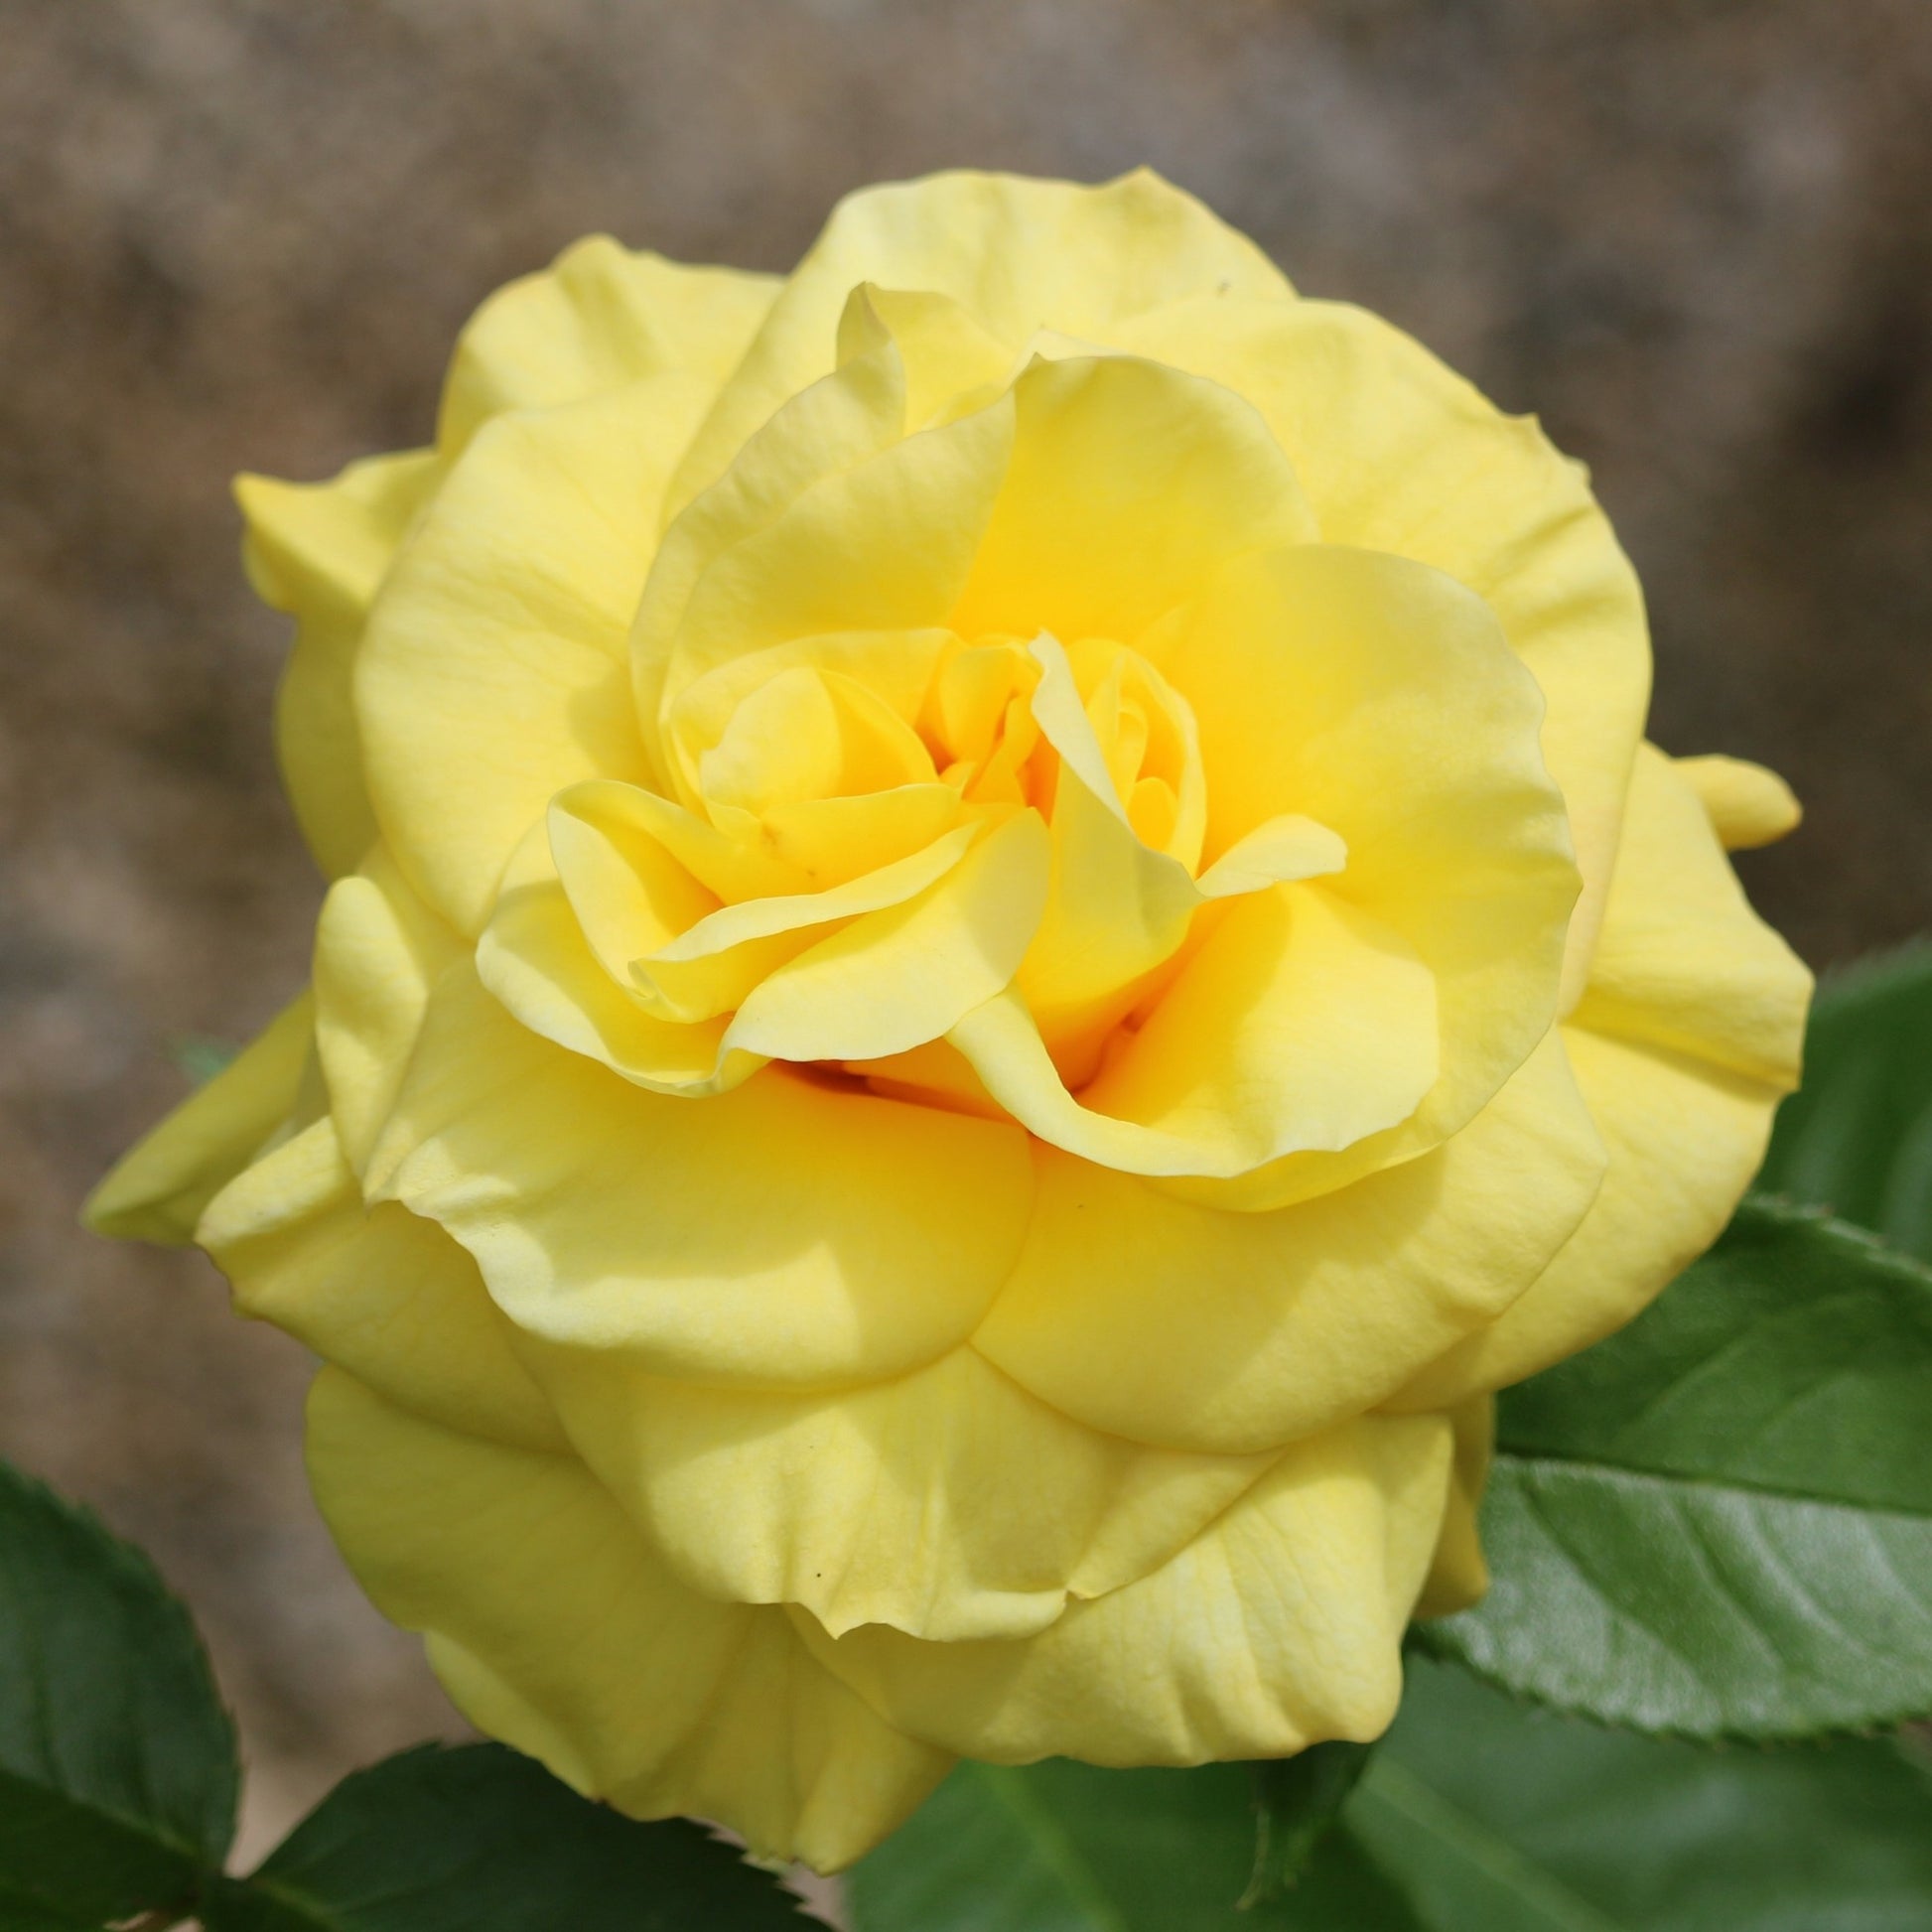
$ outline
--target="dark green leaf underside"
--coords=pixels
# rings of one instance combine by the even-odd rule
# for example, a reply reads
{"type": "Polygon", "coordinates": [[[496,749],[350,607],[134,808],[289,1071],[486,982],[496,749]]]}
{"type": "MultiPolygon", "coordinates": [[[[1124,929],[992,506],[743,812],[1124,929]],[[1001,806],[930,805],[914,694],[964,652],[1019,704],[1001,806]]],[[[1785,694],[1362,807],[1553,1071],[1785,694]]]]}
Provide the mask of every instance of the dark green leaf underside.
{"type": "Polygon", "coordinates": [[[763,1932],[804,1931],[797,1899],[700,1827],[682,1819],[642,1825],[581,1799],[536,1763],[498,1745],[452,1749],[430,1746],[401,1754],[343,1782],[248,1880],[225,1883],[203,1909],[207,1932],[763,1932]]]}
{"type": "Polygon", "coordinates": [[[1414,1660],[1402,1714],[1343,1817],[1407,1886],[1434,1932],[1927,1932],[1932,1926],[1932,1776],[1890,1740],[1853,1739],[1767,1750],[1741,1746],[1712,1749],[1611,1730],[1522,1706],[1461,1674],[1414,1660]]]}
{"type": "Polygon", "coordinates": [[[1807,1032],[1804,1085],[1780,1108],[1760,1186],[1829,1207],[1837,1214],[1879,1232],[1893,1247],[1932,1261],[1932,944],[1921,942],[1824,981],[1807,1032]]]}
{"type": "Polygon", "coordinates": [[[192,1622],[140,1553],[109,1535],[90,1513],[61,1500],[40,1483],[0,1463],[0,1860],[4,1893],[47,1926],[121,1918],[191,1900],[201,1870],[219,1866],[232,1833],[237,1775],[232,1734],[192,1622]]]}
{"type": "Polygon", "coordinates": [[[1244,1765],[1213,1765],[1194,1770],[1111,1771],[1056,1759],[1024,1769],[962,1764],[914,1819],[856,1868],[849,1881],[853,1915],[860,1932],[1419,1932],[1403,1897],[1344,1830],[1322,1839],[1300,1882],[1281,1896],[1246,1912],[1236,1907],[1252,1873],[1256,1823],[1252,1780],[1244,1765]]]}

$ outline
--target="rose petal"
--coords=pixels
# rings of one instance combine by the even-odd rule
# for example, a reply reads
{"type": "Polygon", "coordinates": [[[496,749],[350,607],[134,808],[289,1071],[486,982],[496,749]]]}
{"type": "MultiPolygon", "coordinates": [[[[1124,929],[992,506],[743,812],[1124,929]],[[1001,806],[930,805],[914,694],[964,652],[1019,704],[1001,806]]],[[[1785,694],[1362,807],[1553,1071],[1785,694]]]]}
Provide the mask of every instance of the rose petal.
{"type": "Polygon", "coordinates": [[[393,1621],[427,1632],[429,1659],[456,1703],[481,1728],[539,1758],[564,1780],[637,1818],[695,1814],[731,1825],[762,1856],[804,1859],[825,1871],[851,1862],[903,1820],[945,1772],[949,1758],[895,1731],[809,1657],[776,1609],[716,1603],[686,1588],[658,1562],[582,1463],[458,1435],[392,1407],[338,1370],[319,1378],[309,1406],[309,1468],[324,1515],[362,1587],[393,1621]]]}
{"type": "Polygon", "coordinates": [[[1119,1766],[1286,1756],[1326,1738],[1374,1739],[1390,1723],[1401,1693],[1401,1639],[1439,1539],[1449,1484],[1450,1429],[1446,1417],[1366,1418],[1296,1446],[1185,1550],[1146,1579],[1069,1609],[1047,1630],[1021,1640],[934,1644],[875,1625],[834,1640],[800,1611],[792,1614],[814,1653],[896,1726],[971,1757],[1018,1764],[1054,1754],[1119,1766]]]}
{"type": "Polygon", "coordinates": [[[1186,1454],[1141,1448],[1081,1427],[1025,1393],[968,1347],[901,1378],[822,1395],[700,1387],[653,1378],[608,1352],[533,1347],[530,1359],[582,1453],[681,1577],[704,1594],[738,1601],[803,1603],[833,1632],[879,1622],[938,1640],[1029,1634],[1055,1620],[1072,1595],[1093,1596],[1147,1574],[1184,1545],[1258,1476],[1269,1458],[1186,1454]]]}
{"type": "Polygon", "coordinates": [[[1046,1148],[1036,1151],[1037,1202],[1020,1260],[973,1341],[1024,1387],[1095,1428],[1175,1448],[1240,1453],[1306,1437],[1385,1400],[1440,1353],[1501,1313],[1536,1280],[1583,1219],[1600,1183],[1606,1158],[1554,1034],[1471,1125],[1436,1151],[1306,1202],[1269,1213],[1228,1212],[1181,1201],[1136,1177],[1046,1148]]]}
{"type": "Polygon", "coordinates": [[[439,1221],[476,1255],[492,1296],[519,1326],[569,1344],[624,1349],[654,1373],[780,1386],[821,1385],[890,1376],[938,1357],[970,1333],[1013,1264],[1031,1211],[1033,1183],[1025,1137],[1014,1127],[885,1100],[771,1068],[730,1092],[697,1102],[644,1091],[520,1028],[462,966],[440,981],[400,1100],[371,1164],[366,1187],[439,1221]]]}

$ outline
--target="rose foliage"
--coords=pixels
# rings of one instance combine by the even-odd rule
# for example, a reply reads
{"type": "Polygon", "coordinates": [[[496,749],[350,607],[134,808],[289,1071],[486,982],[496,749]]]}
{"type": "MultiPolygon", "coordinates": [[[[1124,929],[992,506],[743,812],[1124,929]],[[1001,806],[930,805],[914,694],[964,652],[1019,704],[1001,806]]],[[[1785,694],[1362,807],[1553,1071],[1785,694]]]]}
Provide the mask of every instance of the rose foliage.
{"type": "Polygon", "coordinates": [[[1491,1395],[1625,1323],[1725,1226],[1796,1075],[1808,975],[1747,906],[1724,854],[1787,830],[1796,808],[1771,774],[1727,759],[1675,760],[1642,742],[1650,663],[1639,587],[1580,468],[1376,317],[1298,295],[1251,243],[1144,173],[1099,188],[961,174],[852,197],[788,279],[681,266],[594,238],[485,302],[457,346],[433,448],[356,464],[327,484],[241,481],[251,580],[298,623],[277,724],[289,793],[330,887],[307,993],[110,1175],[90,1208],[97,1228],[207,1247],[238,1300],[324,1357],[308,1424],[315,1490],[350,1566],[479,1726],[627,1813],[723,1819],[760,1851],[839,1867],[903,1821],[957,1758],[1178,1766],[1378,1736],[1397,1709],[1405,1626],[1475,1601],[1491,1395]]]}

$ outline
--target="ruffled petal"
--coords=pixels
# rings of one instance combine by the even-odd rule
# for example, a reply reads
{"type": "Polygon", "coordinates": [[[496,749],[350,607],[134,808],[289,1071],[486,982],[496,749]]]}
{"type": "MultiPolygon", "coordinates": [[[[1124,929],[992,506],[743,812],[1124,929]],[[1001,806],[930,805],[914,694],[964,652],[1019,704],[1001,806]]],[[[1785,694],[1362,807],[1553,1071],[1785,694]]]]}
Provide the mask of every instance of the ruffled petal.
{"type": "Polygon", "coordinates": [[[367,858],[360,873],[338,882],[325,900],[318,925],[315,954],[316,1042],[334,1116],[345,1157],[358,1173],[395,1099],[435,981],[465,950],[459,937],[423,901],[380,845],[367,858]]]}
{"type": "Polygon", "coordinates": [[[1036,813],[1021,810],[985,833],[947,874],[903,903],[860,916],[781,966],[748,993],[726,1033],[726,1045],[787,1061],[864,1060],[899,1053],[943,1036],[956,1023],[1010,983],[1038,926],[1047,896],[1050,851],[1045,826],[1036,813]]]}
{"type": "Polygon", "coordinates": [[[730,1825],[761,1856],[801,1859],[828,1871],[851,1862],[905,1819],[950,1766],[946,1754],[897,1733],[812,1659],[777,1609],[718,1603],[688,1589],[655,1558],[603,1488],[575,1458],[540,1454],[451,1432],[392,1407],[341,1371],[324,1370],[309,1403],[309,1464],[320,1506],[359,1583],[393,1621],[427,1633],[429,1659],[457,1704],[481,1728],[539,1758],[574,1787],[640,1819],[691,1813],[730,1825]]]}
{"type": "Polygon", "coordinates": [[[250,475],[238,477],[233,489],[245,523],[243,559],[251,584],[266,604],[297,619],[296,639],[277,694],[276,739],[279,763],[299,825],[325,875],[336,877],[354,869],[377,835],[365,784],[360,735],[352,704],[352,670],[369,608],[407,532],[440,479],[442,469],[434,452],[411,452],[357,461],[325,484],[296,484],[250,475]]]}
{"type": "Polygon", "coordinates": [[[1281,812],[1304,812],[1346,842],[1348,867],[1324,892],[1393,931],[1427,967],[1439,998],[1440,1059],[1431,1092],[1372,1140],[1321,1142],[1235,1186],[1200,1189],[1215,1204],[1257,1209],[1284,1205],[1434,1146],[1465,1124],[1524,1060],[1555,1020],[1566,932],[1579,884],[1563,803],[1538,747],[1544,700],[1483,603],[1441,571],[1391,554],[1303,545],[1234,564],[1195,606],[1144,640],[1144,650],[1193,705],[1208,781],[1209,819],[1204,855],[1210,862],[1281,812]]]}
{"type": "Polygon", "coordinates": [[[847,359],[836,370],[785,399],[748,441],[727,473],[689,502],[674,492],[666,500],[662,535],[628,641],[636,706],[649,751],[668,792],[682,779],[677,760],[660,737],[672,648],[699,582],[710,565],[727,550],[767,528],[812,485],[888,449],[904,434],[906,370],[896,344],[889,340],[847,359]]]}
{"type": "Polygon", "coordinates": [[[1611,1156],[1603,1186],[1590,1212],[1543,1276],[1493,1326],[1460,1344],[1402,1393],[1402,1407],[1436,1408],[1512,1383],[1574,1353],[1628,1321],[1717,1237],[1761,1162],[1777,1100],[1796,1085],[1811,975],[1746,904],[1696,795],[1663,756],[1645,747],[1633,776],[1623,843],[1603,921],[1596,973],[1564,1033],[1576,1076],[1611,1156]]]}
{"type": "Polygon", "coordinates": [[[951,623],[962,636],[1050,632],[1067,644],[1096,636],[1131,645],[1153,621],[1189,597],[1227,560],[1251,550],[1313,540],[1316,522],[1289,461],[1250,404],[1224,388],[1139,357],[1084,357],[1033,363],[1013,386],[1016,423],[1011,465],[951,623]]]}
{"type": "Polygon", "coordinates": [[[1260,249],[1187,195],[1144,168],[1099,187],[964,171],[863,190],[844,200],[790,277],[733,380],[725,387],[686,460],[676,495],[683,501],[721,475],[747,440],[784,401],[826,373],[849,293],[862,283],[942,295],[961,305],[981,328],[1016,354],[1042,327],[1094,341],[1109,341],[1123,320],[1202,291],[1279,301],[1293,291],[1260,249]]]}
{"type": "Polygon", "coordinates": [[[1633,773],[1616,876],[1586,990],[1570,1020],[1598,1033],[1666,1047],[1766,1083],[1780,1094],[1797,1085],[1811,977],[1783,940],[1750,909],[1698,793],[1664,755],[1646,744],[1633,773]]]}
{"type": "Polygon", "coordinates": [[[1450,1476],[1450,1425],[1444,1417],[1364,1418],[1284,1451],[1267,1474],[1173,1560],[1142,1581],[1068,1609],[1050,1628],[1023,1640],[935,1644],[873,1625],[834,1640],[801,1612],[792,1613],[815,1653],[893,1725],[964,1755],[1010,1764],[1060,1754],[1116,1767],[1285,1756],[1327,1738],[1374,1739],[1390,1723],[1401,1694],[1400,1641],[1438,1543],[1450,1476]]]}
{"type": "Polygon", "coordinates": [[[1173,1556],[1255,1479],[1269,1458],[1185,1454],[1142,1448],[1083,1428],[1026,1394],[969,1347],[900,1379],[816,1395],[701,1387],[654,1378],[604,1352],[531,1347],[530,1360],[584,1456],[680,1576],[702,1593],[734,1601],[802,1603],[833,1633],[876,1622],[937,1640],[1024,1635],[1052,1623],[1068,1602],[1131,1583],[1173,1556]]]}
{"type": "Polygon", "coordinates": [[[1302,1204],[1270,1213],[1229,1212],[1181,1201],[1136,1177],[1043,1147],[1036,1150],[1037,1201],[1020,1262],[975,1336],[975,1345],[1033,1393],[1095,1428],[1170,1447],[1239,1453],[1300,1439],[1377,1405],[1457,1340],[1492,1320],[1534,1282],[1582,1221],[1600,1183],[1606,1158],[1557,1038],[1553,1035],[1472,1124],[1438,1150],[1302,1204]]]}
{"type": "Polygon", "coordinates": [[[315,1041],[313,997],[306,988],[234,1060],[181,1104],[127,1153],[89,1194],[80,1216],[87,1227],[104,1236],[174,1245],[188,1244],[207,1205],[288,1120],[297,1102],[315,1041]]]}
{"type": "Polygon", "coordinates": [[[1234,900],[1138,1032],[1128,1034],[1078,1098],[1068,1091],[1023,1002],[1011,991],[967,1015],[948,1035],[998,1103],[1039,1138],[1101,1165],[1144,1175],[1237,1177],[1295,1151],[1343,1149],[1406,1119],[1435,1082],[1437,1067],[1437,998],[1432,974],[1400,935],[1320,886],[1289,884],[1234,900]]]}
{"type": "Polygon", "coordinates": [[[376,815],[395,858],[432,905],[465,935],[479,933],[507,859],[558,789],[588,777],[642,778],[647,767],[628,698],[627,633],[650,560],[664,481],[704,393],[691,378],[669,374],[579,404],[494,418],[477,435],[450,475],[372,611],[356,669],[356,703],[376,815]]]}
{"type": "MultiPolygon", "coordinates": [[[[842,630],[911,630],[945,626],[967,581],[1005,476],[1014,434],[1014,403],[1003,397],[971,416],[900,440],[807,485],[766,521],[714,554],[697,578],[669,638],[663,697],[674,704],[684,686],[743,655],[812,635],[842,630]]],[[[735,468],[780,468],[782,417],[735,468]]],[[[656,599],[639,614],[640,634],[656,599]]],[[[708,513],[708,499],[686,514],[708,513]]]]}
{"type": "Polygon", "coordinates": [[[452,457],[460,452],[485,420],[502,413],[582,401],[669,371],[698,376],[714,391],[735,368],[781,286],[779,278],[727,268],[687,266],[596,234],[572,244],[549,268],[508,283],[484,301],[460,337],[443,392],[438,447],[452,457]]]}
{"type": "Polygon", "coordinates": [[[449,1428],[535,1449],[562,1451],[569,1446],[545,1399],[511,1349],[511,1325],[490,1301],[470,1256],[441,1229],[388,1202],[366,1208],[332,1123],[325,1118],[258,1161],[217,1195],[201,1224],[199,1239],[230,1282],[239,1312],[272,1322],[390,1401],[449,1428]]]}
{"type": "Polygon", "coordinates": [[[1573,1000],[1588,963],[1617,841],[1623,792],[1649,701],[1650,649],[1640,587],[1580,466],[1558,453],[1533,418],[1508,417],[1403,332],[1367,312],[1332,302],[1255,303],[1237,299],[1188,301],[1120,328],[1119,344],[1228,384],[1257,407],[1295,465],[1328,542],[1394,553],[1443,570],[1484,599],[1543,690],[1548,706],[1542,750],[1565,799],[1585,888],[1571,923],[1563,999],[1573,1000]]]}
{"type": "Polygon", "coordinates": [[[440,1222],[476,1255],[493,1299],[524,1329],[569,1344],[620,1349],[658,1374],[788,1387],[877,1379],[938,1358],[976,1325],[1020,1249],[1034,1188],[1025,1136],[1011,1126],[898,1103],[772,1067],[729,1093],[695,1102],[643,1091],[522,1029],[461,965],[440,981],[395,1113],[371,1162],[366,1186],[440,1222]]]}

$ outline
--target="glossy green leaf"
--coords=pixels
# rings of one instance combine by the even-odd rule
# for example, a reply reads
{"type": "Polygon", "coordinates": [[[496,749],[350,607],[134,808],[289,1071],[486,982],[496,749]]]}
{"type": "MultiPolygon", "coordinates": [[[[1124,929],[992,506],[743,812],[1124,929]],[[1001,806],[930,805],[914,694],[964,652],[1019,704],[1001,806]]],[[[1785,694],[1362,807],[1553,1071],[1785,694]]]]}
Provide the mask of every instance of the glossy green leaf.
{"type": "Polygon", "coordinates": [[[1481,1520],[1494,1587],[1477,1608],[1426,1628],[1424,1642],[1512,1690],[1612,1723],[1697,1736],[1787,1737],[1886,1724],[1932,1712],[1932,1272],[1844,1224],[1772,1200],[1751,1200],[1717,1246],[1626,1330],[1507,1394],[1499,1404],[1498,1454],[1481,1520]]]}
{"type": "Polygon", "coordinates": [[[1237,1905],[1253,1872],[1256,1825],[1253,1783],[1247,1767],[1227,1763],[1190,1770],[1105,1770],[1059,1759],[1021,1769],[963,1763],[910,1823],[855,1868],[848,1883],[853,1919],[860,1932],[1419,1932],[1420,1925],[1404,1898],[1344,1829],[1324,1837],[1294,1887],[1249,1910],[1237,1905]]]}
{"type": "Polygon", "coordinates": [[[431,1745],[400,1754],[344,1781],[248,1880],[226,1882],[204,1906],[207,1932],[802,1932],[806,1922],[795,1897],[702,1828],[684,1819],[641,1825],[579,1797],[532,1760],[496,1744],[450,1748],[431,1745]]]}
{"type": "Polygon", "coordinates": [[[1838,1215],[1879,1232],[1893,1247],[1932,1261],[1932,944],[1922,942],[1826,979],[1820,987],[1807,1032],[1804,1084],[1780,1109],[1759,1187],[1828,1206],[1838,1215]]]}
{"type": "Polygon", "coordinates": [[[32,1925],[46,1932],[187,1905],[204,1871],[218,1866],[232,1837],[237,1777],[233,1736],[193,1624],[143,1555],[109,1534],[88,1511],[63,1501],[36,1481],[0,1463],[0,1924],[32,1925]]]}
{"type": "Polygon", "coordinates": [[[1516,1703],[1459,1673],[1414,1659],[1401,1715],[1344,1814],[1347,1825],[1408,1888],[1431,1932],[1926,1932],[1932,1925],[1932,1776],[1907,1748],[1887,1739],[1846,1739],[1766,1750],[1742,1745],[1716,1749],[1610,1730],[1516,1703]]]}

